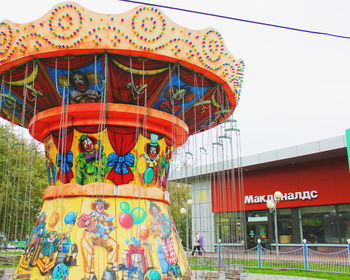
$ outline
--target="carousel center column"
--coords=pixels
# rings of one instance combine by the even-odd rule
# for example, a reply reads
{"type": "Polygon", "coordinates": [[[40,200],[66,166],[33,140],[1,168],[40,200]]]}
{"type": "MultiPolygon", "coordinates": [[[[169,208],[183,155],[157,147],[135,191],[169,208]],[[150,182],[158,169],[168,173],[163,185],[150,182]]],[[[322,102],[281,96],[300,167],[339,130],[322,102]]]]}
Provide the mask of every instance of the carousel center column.
{"type": "Polygon", "coordinates": [[[51,273],[53,279],[61,273],[72,279],[92,280],[103,279],[118,279],[131,276],[140,279],[160,279],[165,276],[182,277],[189,276],[189,266],[170,213],[167,180],[173,148],[184,144],[188,137],[188,127],[183,121],[165,112],[139,106],[122,104],[82,103],[48,109],[36,115],[30,122],[29,130],[34,138],[44,143],[47,160],[47,170],[49,185],[44,194],[44,204],[28,243],[28,247],[19,264],[17,272],[30,274],[33,279],[45,279],[45,274],[51,273]]]}

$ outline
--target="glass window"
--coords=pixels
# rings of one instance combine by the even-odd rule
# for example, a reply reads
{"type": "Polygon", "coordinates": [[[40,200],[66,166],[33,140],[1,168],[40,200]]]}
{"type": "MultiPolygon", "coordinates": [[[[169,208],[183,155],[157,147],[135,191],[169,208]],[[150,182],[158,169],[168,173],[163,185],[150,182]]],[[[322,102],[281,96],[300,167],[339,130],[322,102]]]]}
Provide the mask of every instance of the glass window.
{"type": "Polygon", "coordinates": [[[236,243],[240,242],[242,237],[241,226],[241,216],[240,218],[241,213],[239,212],[231,212],[227,213],[216,213],[215,216],[216,224],[215,222],[216,230],[215,228],[216,234],[216,240],[221,239],[222,244],[223,243],[236,243]]]}
{"type": "Polygon", "coordinates": [[[338,212],[346,213],[350,213],[350,204],[342,204],[338,205],[338,212]]]}
{"type": "Polygon", "coordinates": [[[249,211],[246,213],[247,217],[267,217],[268,211],[264,210],[259,210],[261,211],[249,211]]]}
{"type": "Polygon", "coordinates": [[[261,222],[268,221],[268,211],[266,210],[262,210],[260,211],[251,211],[247,212],[247,221],[250,222],[261,222]]]}
{"type": "Polygon", "coordinates": [[[336,210],[335,205],[328,205],[326,206],[318,206],[304,207],[300,208],[301,212],[302,226],[302,232],[303,238],[312,243],[339,243],[336,221],[336,210]]]}
{"type": "Polygon", "coordinates": [[[324,206],[315,206],[305,207],[301,207],[301,212],[302,218],[308,218],[321,217],[325,215],[325,214],[334,215],[335,215],[336,211],[335,205],[328,205],[324,206]]]}
{"type": "Polygon", "coordinates": [[[284,208],[280,209],[277,209],[278,221],[278,225],[279,243],[291,243],[292,241],[292,236],[293,232],[292,227],[292,213],[291,208],[284,208]]]}
{"type": "Polygon", "coordinates": [[[278,215],[278,219],[285,219],[283,218],[290,219],[291,217],[291,208],[283,208],[279,209],[278,207],[277,211],[278,215]]]}
{"type": "Polygon", "coordinates": [[[343,205],[338,205],[338,210],[339,230],[339,234],[340,242],[343,243],[347,243],[347,240],[350,239],[350,204],[345,204],[343,205]]]}

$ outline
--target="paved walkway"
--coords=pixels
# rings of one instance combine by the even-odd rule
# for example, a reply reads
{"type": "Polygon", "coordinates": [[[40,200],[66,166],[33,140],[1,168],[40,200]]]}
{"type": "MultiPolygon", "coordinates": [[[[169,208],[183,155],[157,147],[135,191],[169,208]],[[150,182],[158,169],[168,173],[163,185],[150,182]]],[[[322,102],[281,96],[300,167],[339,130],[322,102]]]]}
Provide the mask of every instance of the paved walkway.
{"type": "Polygon", "coordinates": [[[263,274],[259,274],[249,273],[247,278],[244,279],[247,280],[294,280],[292,279],[299,280],[321,280],[323,279],[315,278],[303,277],[291,276],[273,275],[263,274]]]}
{"type": "MultiPolygon", "coordinates": [[[[241,279],[248,280],[321,280],[323,279],[317,278],[304,277],[290,276],[277,275],[263,274],[249,273],[248,272],[247,277],[241,279]]],[[[192,271],[192,279],[203,279],[204,272],[202,271],[192,271]]],[[[222,275],[219,280],[224,279],[226,278],[222,275]]]]}

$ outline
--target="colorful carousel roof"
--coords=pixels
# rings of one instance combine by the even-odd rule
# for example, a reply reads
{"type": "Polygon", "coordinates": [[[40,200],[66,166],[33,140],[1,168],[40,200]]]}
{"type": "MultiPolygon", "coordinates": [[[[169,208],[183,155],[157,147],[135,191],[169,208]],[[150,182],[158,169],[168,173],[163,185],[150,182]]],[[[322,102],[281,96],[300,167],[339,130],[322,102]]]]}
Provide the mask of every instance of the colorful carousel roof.
{"type": "Polygon", "coordinates": [[[87,10],[75,3],[63,3],[56,6],[47,14],[38,20],[24,24],[18,24],[7,21],[0,23],[0,70],[1,92],[1,117],[23,126],[27,127],[31,118],[39,112],[66,104],[100,102],[130,104],[152,108],[172,114],[185,121],[191,134],[207,129],[226,119],[234,110],[238,102],[242,83],[244,63],[229,54],[221,36],[216,30],[208,29],[197,31],[187,29],[174,23],[158,9],[150,6],[140,6],[126,13],[115,15],[98,14],[87,10]]]}

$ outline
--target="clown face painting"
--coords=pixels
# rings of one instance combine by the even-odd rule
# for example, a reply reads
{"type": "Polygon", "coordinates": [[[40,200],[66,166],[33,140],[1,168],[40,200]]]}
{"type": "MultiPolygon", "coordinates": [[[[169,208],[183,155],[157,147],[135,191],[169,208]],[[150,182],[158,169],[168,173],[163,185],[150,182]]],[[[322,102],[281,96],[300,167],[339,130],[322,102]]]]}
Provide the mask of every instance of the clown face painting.
{"type": "Polygon", "coordinates": [[[99,181],[103,181],[105,176],[109,170],[108,165],[108,161],[107,157],[103,151],[103,147],[96,138],[88,135],[82,135],[79,140],[79,146],[80,154],[76,158],[76,175],[75,173],[77,183],[82,185],[90,183],[99,181]]]}
{"type": "Polygon", "coordinates": [[[95,273],[95,248],[96,246],[104,248],[107,252],[107,256],[106,273],[115,273],[118,265],[118,249],[119,247],[117,243],[110,235],[111,232],[115,230],[115,226],[113,222],[115,216],[111,216],[105,212],[109,208],[109,204],[104,199],[98,199],[91,205],[92,211],[88,214],[83,214],[79,219],[78,226],[85,229],[82,236],[81,243],[81,248],[84,266],[85,277],[81,280],[97,280],[95,273]]]}
{"type": "Polygon", "coordinates": [[[78,71],[74,71],[71,75],[70,78],[70,82],[73,87],[73,89],[70,93],[70,99],[71,103],[87,103],[98,102],[101,98],[101,94],[96,91],[97,90],[91,89],[89,88],[89,84],[88,80],[86,76],[83,72],[78,71]]]}

